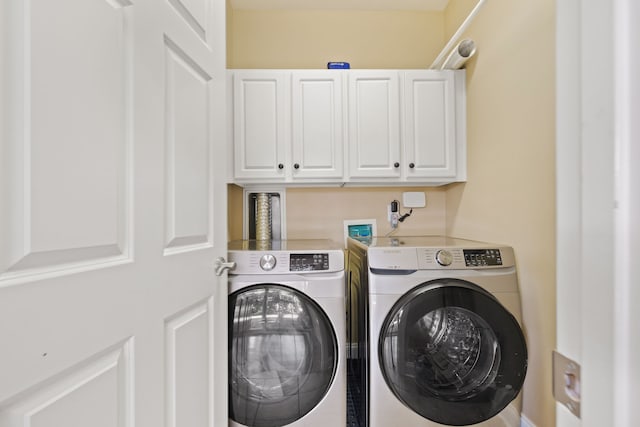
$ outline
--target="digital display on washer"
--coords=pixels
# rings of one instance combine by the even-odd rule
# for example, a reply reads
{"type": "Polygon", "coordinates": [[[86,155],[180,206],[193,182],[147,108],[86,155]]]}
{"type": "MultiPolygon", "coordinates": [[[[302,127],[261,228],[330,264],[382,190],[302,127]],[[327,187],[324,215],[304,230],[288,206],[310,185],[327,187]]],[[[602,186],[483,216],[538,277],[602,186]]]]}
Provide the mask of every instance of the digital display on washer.
{"type": "Polygon", "coordinates": [[[464,249],[463,251],[466,267],[480,266],[502,266],[502,260],[501,255],[499,249],[464,249]]]}
{"type": "Polygon", "coordinates": [[[299,253],[295,253],[290,255],[289,266],[289,271],[320,271],[329,269],[329,253],[311,253],[307,254],[299,253]]]}

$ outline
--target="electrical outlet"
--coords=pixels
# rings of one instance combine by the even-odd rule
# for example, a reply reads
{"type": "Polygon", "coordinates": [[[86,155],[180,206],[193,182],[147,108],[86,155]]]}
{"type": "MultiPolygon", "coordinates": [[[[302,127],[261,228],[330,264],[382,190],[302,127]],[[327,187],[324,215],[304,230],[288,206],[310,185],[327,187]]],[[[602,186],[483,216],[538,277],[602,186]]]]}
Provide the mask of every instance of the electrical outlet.
{"type": "Polygon", "coordinates": [[[398,225],[399,219],[399,203],[397,200],[393,200],[388,206],[388,219],[391,227],[395,229],[398,225]]]}
{"type": "Polygon", "coordinates": [[[398,227],[399,217],[397,213],[392,213],[391,216],[390,220],[390,224],[391,228],[395,228],[394,229],[398,227]]]}

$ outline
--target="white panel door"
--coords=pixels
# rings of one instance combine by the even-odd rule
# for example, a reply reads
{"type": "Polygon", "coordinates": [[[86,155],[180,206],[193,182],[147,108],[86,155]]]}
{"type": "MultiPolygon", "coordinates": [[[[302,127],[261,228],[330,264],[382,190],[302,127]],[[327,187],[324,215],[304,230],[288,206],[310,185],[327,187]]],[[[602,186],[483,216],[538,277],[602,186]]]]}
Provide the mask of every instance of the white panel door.
{"type": "Polygon", "coordinates": [[[456,174],[456,118],[455,95],[455,81],[453,72],[426,70],[408,72],[404,73],[404,92],[403,137],[404,154],[402,164],[403,174],[407,180],[419,180],[425,178],[454,178],[456,174]]]}
{"type": "Polygon", "coordinates": [[[400,125],[399,94],[399,79],[397,71],[377,70],[350,71],[348,89],[348,96],[349,178],[400,178],[400,125]]]}
{"type": "Polygon", "coordinates": [[[343,73],[324,70],[320,71],[308,70],[292,72],[292,94],[291,98],[292,114],[292,141],[291,145],[292,155],[292,175],[294,180],[301,178],[334,178],[342,180],[343,176],[343,128],[342,123],[343,107],[343,73]]]}
{"type": "Polygon", "coordinates": [[[639,138],[640,90],[637,77],[640,70],[640,54],[638,50],[640,6],[635,0],[616,0],[612,2],[583,2],[575,1],[557,2],[556,137],[557,213],[557,351],[580,364],[579,404],[580,418],[576,417],[564,404],[556,404],[556,426],[561,427],[638,426],[638,394],[636,390],[640,375],[638,356],[640,349],[640,294],[638,285],[640,248],[639,138]],[[593,57],[598,57],[600,66],[593,66],[593,57]]]}
{"type": "Polygon", "coordinates": [[[226,377],[226,273],[216,277],[213,260],[226,255],[225,32],[225,3],[221,0],[6,0],[1,2],[0,75],[0,234],[0,426],[98,426],[103,427],[220,426],[227,424],[226,377]]]}

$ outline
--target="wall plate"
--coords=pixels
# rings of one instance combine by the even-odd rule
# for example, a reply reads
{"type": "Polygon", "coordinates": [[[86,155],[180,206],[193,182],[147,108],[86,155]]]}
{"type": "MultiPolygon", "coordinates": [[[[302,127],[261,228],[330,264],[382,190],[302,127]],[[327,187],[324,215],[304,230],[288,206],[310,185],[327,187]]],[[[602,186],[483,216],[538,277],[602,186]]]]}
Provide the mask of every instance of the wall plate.
{"type": "Polygon", "coordinates": [[[581,410],[580,404],[581,392],[581,385],[580,364],[553,350],[553,394],[556,401],[562,404],[577,417],[580,418],[581,410]]]}
{"type": "Polygon", "coordinates": [[[377,235],[377,225],[375,219],[358,219],[354,220],[344,220],[344,245],[346,249],[347,243],[347,238],[350,237],[366,239],[377,235]]]}
{"type": "Polygon", "coordinates": [[[424,208],[426,205],[426,197],[424,192],[402,192],[402,200],[403,200],[402,204],[404,208],[424,208]]]}

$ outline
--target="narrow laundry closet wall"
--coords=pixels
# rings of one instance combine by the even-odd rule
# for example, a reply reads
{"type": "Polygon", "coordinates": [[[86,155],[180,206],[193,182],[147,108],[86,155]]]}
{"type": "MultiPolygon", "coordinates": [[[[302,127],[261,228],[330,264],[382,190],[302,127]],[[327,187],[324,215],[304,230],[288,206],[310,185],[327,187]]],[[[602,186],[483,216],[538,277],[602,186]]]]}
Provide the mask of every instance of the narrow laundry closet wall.
{"type": "MultiPolygon", "coordinates": [[[[524,324],[529,346],[529,368],[523,395],[523,415],[538,427],[553,427],[555,423],[555,405],[551,390],[551,354],[556,341],[555,217],[555,1],[489,0],[465,33],[479,46],[476,56],[467,66],[468,182],[450,185],[447,191],[447,233],[455,236],[511,244],[515,249],[523,307],[524,324]]],[[[452,34],[463,17],[469,0],[451,0],[447,16],[447,33],[452,34]]]]}

